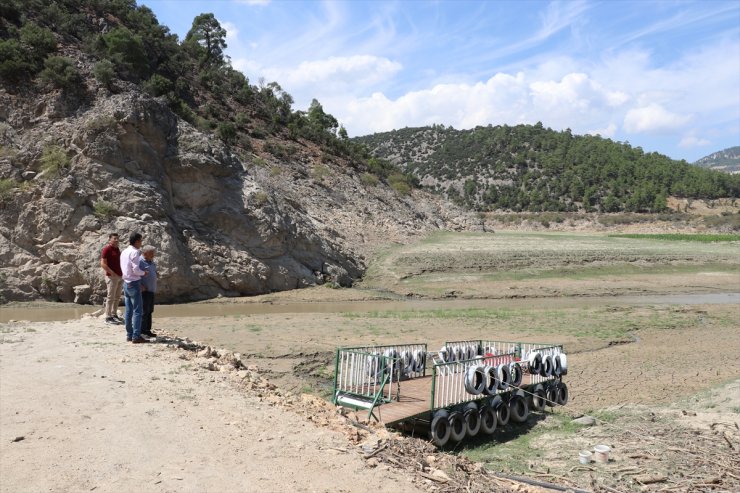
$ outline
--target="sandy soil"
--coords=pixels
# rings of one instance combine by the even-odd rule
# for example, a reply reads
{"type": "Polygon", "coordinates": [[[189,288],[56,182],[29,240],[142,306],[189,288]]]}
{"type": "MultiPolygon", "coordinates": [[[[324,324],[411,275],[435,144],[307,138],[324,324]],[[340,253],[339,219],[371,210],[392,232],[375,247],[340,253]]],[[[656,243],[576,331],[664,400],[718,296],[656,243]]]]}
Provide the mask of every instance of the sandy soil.
{"type": "Polygon", "coordinates": [[[122,332],[92,319],[63,323],[3,324],[0,348],[0,492],[77,491],[154,492],[255,491],[417,491],[410,479],[381,465],[382,472],[367,467],[346,436],[326,426],[320,426],[279,404],[284,401],[293,402],[300,408],[301,397],[278,395],[252,370],[210,371],[216,359],[198,358],[194,352],[179,348],[175,340],[138,346],[123,342],[122,332]]]}
{"type": "Polygon", "coordinates": [[[625,294],[738,292],[738,245],[658,245],[643,243],[631,254],[611,240],[565,236],[552,247],[551,267],[530,252],[548,250],[538,238],[521,236],[499,249],[497,235],[464,235],[395,250],[381,259],[361,289],[335,290],[324,287],[245,299],[216,300],[186,307],[205,317],[167,317],[155,310],[155,330],[166,336],[149,345],[126,344],[122,327],[112,327],[89,315],[71,322],[0,323],[0,491],[157,491],[436,491],[538,491],[532,487],[491,475],[491,471],[527,473],[532,478],[597,491],[719,490],[736,492],[740,486],[740,395],[740,305],[633,305],[593,297],[625,294]],[[323,399],[331,393],[334,351],[339,346],[426,341],[432,351],[450,338],[549,341],[564,345],[569,356],[570,405],[511,432],[497,434],[492,442],[472,442],[451,453],[435,451],[428,442],[386,432],[353,413],[339,412],[323,399]],[[305,310],[244,314],[219,310],[231,304],[318,303],[348,303],[342,311],[305,310]],[[604,442],[613,447],[614,459],[605,467],[576,465],[577,451],[604,442]],[[413,312],[383,307],[384,302],[437,299],[413,312]],[[569,419],[587,412],[600,417],[595,426],[575,433],[569,419]],[[519,265],[516,276],[501,275],[502,256],[519,265]],[[382,302],[375,311],[356,311],[355,300],[382,302]],[[531,434],[531,439],[519,451],[507,448],[531,434]],[[455,302],[484,301],[474,308],[455,302]],[[644,484],[652,475],[662,474],[660,481],[644,484]],[[641,265],[661,267],[642,273],[641,265]]]}

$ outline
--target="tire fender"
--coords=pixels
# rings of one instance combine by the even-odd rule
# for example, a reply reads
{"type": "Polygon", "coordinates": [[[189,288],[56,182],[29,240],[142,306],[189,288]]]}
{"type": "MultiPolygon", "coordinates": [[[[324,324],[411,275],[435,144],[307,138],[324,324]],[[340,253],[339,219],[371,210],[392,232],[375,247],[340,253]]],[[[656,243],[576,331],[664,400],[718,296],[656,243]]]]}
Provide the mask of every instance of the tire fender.
{"type": "Polygon", "coordinates": [[[515,395],[509,402],[510,418],[512,422],[519,423],[526,423],[529,413],[529,407],[528,403],[526,399],[519,395],[515,395]]]}
{"type": "Polygon", "coordinates": [[[430,434],[432,440],[435,445],[441,448],[449,441],[451,431],[449,421],[449,413],[445,410],[437,410],[434,414],[431,424],[430,434]]]}
{"type": "Polygon", "coordinates": [[[523,378],[523,372],[520,364],[515,362],[515,363],[510,364],[510,375],[511,379],[510,386],[517,388],[521,385],[523,378]]]}
{"type": "Polygon", "coordinates": [[[496,408],[497,420],[499,425],[504,426],[508,424],[510,417],[510,409],[508,405],[502,401],[500,405],[496,408]]]}
{"type": "Polygon", "coordinates": [[[466,371],[464,381],[465,388],[467,392],[473,395],[480,395],[486,387],[486,377],[483,366],[471,366],[466,371]]]}
{"type": "Polygon", "coordinates": [[[551,377],[553,370],[553,361],[552,356],[548,355],[543,358],[542,363],[540,374],[543,377],[551,377]]]}
{"type": "Polygon", "coordinates": [[[544,410],[546,406],[546,393],[544,387],[541,385],[536,385],[532,391],[531,402],[531,406],[532,410],[540,412],[544,410]]]}
{"type": "Polygon", "coordinates": [[[492,366],[485,367],[486,382],[486,386],[484,392],[488,395],[495,395],[498,389],[499,385],[499,380],[498,382],[496,367],[492,366]]]}
{"type": "Polygon", "coordinates": [[[490,405],[482,405],[479,412],[480,426],[480,432],[486,435],[490,435],[495,432],[498,419],[496,412],[490,405]]]}
{"type": "Polygon", "coordinates": [[[557,404],[562,406],[566,405],[569,399],[569,391],[567,386],[564,382],[560,382],[557,387],[558,387],[557,394],[557,404]]]}
{"type": "Polygon", "coordinates": [[[564,352],[559,355],[560,364],[561,368],[561,375],[567,375],[568,369],[567,360],[567,356],[564,352]]]}
{"type": "Polygon", "coordinates": [[[423,372],[426,365],[426,353],[421,350],[417,350],[415,354],[414,361],[414,369],[413,367],[414,372],[421,373],[423,372]]]}
{"type": "Polygon", "coordinates": [[[499,389],[504,390],[508,389],[511,381],[511,377],[510,370],[508,364],[500,364],[497,368],[497,379],[499,382],[499,389]]]}
{"type": "Polygon", "coordinates": [[[450,441],[455,442],[459,442],[463,440],[465,436],[466,431],[466,427],[464,419],[463,414],[458,411],[454,411],[449,414],[448,420],[450,431],[450,441]]]}
{"type": "Polygon", "coordinates": [[[472,437],[476,436],[479,432],[481,427],[481,423],[479,411],[477,406],[475,402],[471,402],[465,405],[463,415],[466,427],[466,435],[472,437]]]}
{"type": "Polygon", "coordinates": [[[550,407],[554,407],[557,403],[558,395],[558,386],[555,382],[546,388],[546,405],[550,407]]]}
{"type": "Polygon", "coordinates": [[[528,356],[528,366],[530,374],[540,374],[542,366],[542,355],[538,352],[531,352],[528,356]]]}

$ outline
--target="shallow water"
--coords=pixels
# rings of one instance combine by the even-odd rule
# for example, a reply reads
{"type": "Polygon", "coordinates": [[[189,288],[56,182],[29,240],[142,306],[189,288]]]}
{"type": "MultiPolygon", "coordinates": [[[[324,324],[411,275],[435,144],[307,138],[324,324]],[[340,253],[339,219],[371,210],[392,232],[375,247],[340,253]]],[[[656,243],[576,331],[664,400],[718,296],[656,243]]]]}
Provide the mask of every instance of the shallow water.
{"type": "MultiPolygon", "coordinates": [[[[359,312],[433,310],[479,308],[552,308],[576,306],[612,305],[616,304],[633,305],[673,304],[679,305],[718,304],[736,304],[740,306],[740,292],[730,293],[676,294],[636,296],[538,298],[469,300],[429,300],[330,302],[262,303],[189,303],[173,305],[157,305],[155,312],[157,318],[166,317],[201,317],[268,314],[301,313],[336,313],[359,312]]],[[[44,303],[36,306],[21,305],[23,306],[8,305],[0,306],[0,324],[11,320],[38,321],[56,321],[78,319],[83,315],[98,310],[100,306],[84,306],[72,304],[54,304],[44,303]]]]}

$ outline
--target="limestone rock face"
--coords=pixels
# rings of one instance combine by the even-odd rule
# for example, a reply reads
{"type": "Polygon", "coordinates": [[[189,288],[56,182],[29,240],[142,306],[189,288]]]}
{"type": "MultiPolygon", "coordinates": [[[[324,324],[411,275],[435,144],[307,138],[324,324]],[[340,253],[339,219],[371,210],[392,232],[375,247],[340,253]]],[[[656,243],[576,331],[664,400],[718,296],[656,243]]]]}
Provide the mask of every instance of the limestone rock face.
{"type": "Polygon", "coordinates": [[[26,98],[0,90],[0,144],[5,151],[0,156],[0,179],[13,180],[19,185],[0,197],[0,301],[39,299],[100,303],[105,295],[104,273],[99,265],[100,252],[110,232],[119,232],[123,251],[130,233],[139,232],[156,248],[159,277],[157,299],[162,302],[197,300],[219,296],[249,295],[304,287],[330,281],[346,287],[363,274],[367,259],[378,245],[404,241],[439,228],[476,229],[476,222],[435,197],[414,190],[411,196],[399,196],[388,187],[363,185],[358,172],[338,157],[330,156],[310,142],[291,143],[297,150],[289,157],[278,158],[264,151],[262,141],[253,139],[253,152],[237,154],[215,137],[198,130],[172,113],[163,101],[132,91],[94,98],[75,107],[55,93],[26,98]],[[64,150],[70,163],[55,171],[42,169],[40,156],[50,144],[64,150]],[[330,173],[310,173],[319,164],[330,173]]]}

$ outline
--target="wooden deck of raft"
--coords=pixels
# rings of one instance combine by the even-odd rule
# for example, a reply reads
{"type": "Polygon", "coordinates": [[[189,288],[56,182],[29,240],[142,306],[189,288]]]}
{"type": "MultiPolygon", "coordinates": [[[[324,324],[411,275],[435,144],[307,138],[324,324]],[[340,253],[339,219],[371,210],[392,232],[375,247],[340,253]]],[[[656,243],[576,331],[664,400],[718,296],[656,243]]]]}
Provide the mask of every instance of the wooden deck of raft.
{"type": "Polygon", "coordinates": [[[431,410],[431,394],[432,376],[425,376],[400,382],[400,397],[399,401],[394,401],[380,405],[372,411],[378,417],[379,421],[387,425],[395,423],[422,414],[431,410]]]}
{"type": "MultiPolygon", "coordinates": [[[[399,399],[375,407],[373,412],[380,422],[389,425],[430,412],[432,407],[431,397],[432,375],[400,381],[399,399]]],[[[468,399],[473,400],[476,398],[467,393],[462,385],[456,385],[454,394],[460,403],[468,399]]],[[[439,384],[438,392],[446,386],[460,381],[459,375],[443,376],[438,380],[439,384]]],[[[521,385],[529,385],[534,383],[532,376],[525,374],[521,385]]]]}

